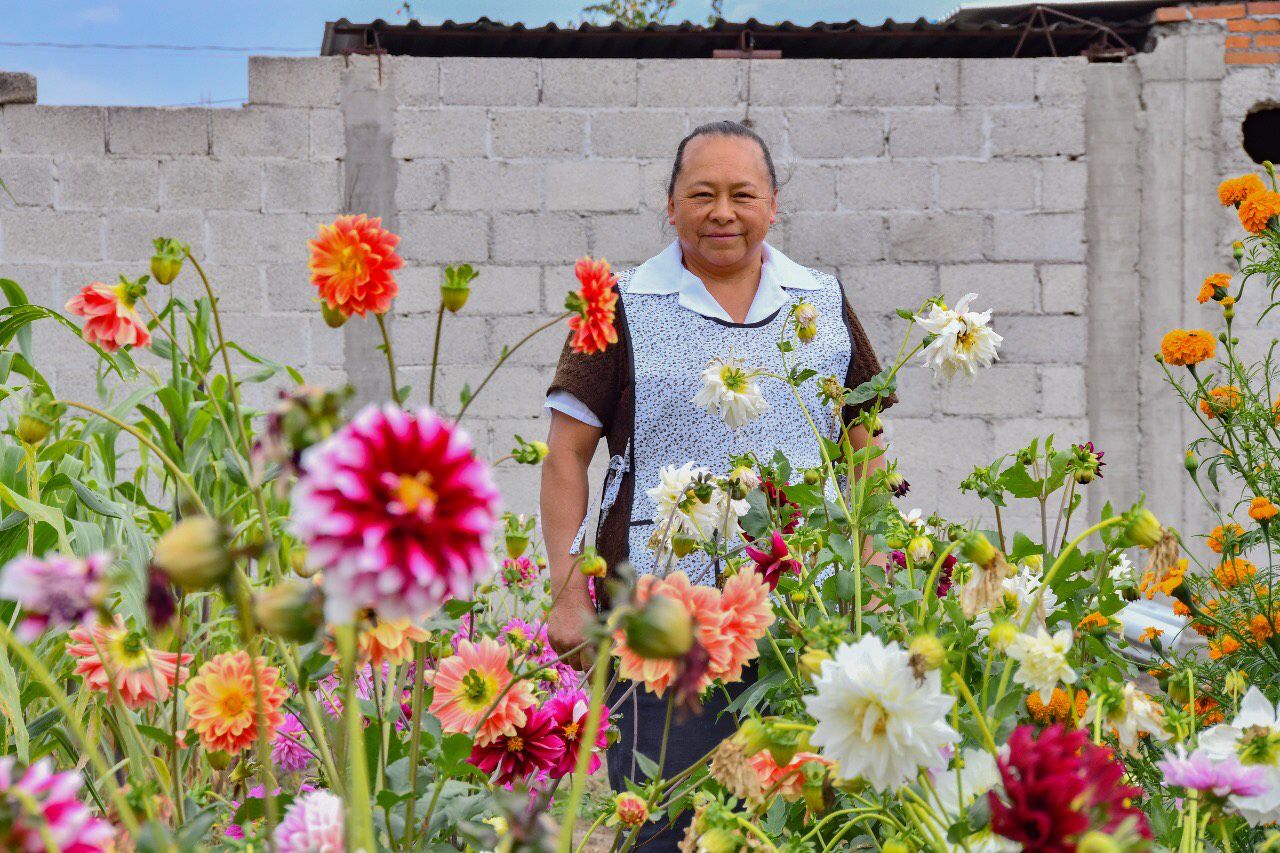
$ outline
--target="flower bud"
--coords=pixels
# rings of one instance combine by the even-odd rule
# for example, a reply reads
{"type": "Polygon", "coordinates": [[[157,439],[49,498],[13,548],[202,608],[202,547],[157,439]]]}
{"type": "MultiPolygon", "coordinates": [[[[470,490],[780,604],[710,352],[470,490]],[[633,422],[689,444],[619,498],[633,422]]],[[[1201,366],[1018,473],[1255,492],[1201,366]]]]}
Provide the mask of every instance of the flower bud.
{"type": "Polygon", "coordinates": [[[1228,693],[1232,695],[1240,695],[1247,689],[1248,683],[1248,676],[1243,670],[1232,670],[1226,677],[1224,681],[1224,686],[1228,693]]]}
{"type": "Polygon", "coordinates": [[[634,828],[642,825],[648,820],[649,812],[646,802],[634,792],[625,792],[617,795],[614,802],[618,822],[625,828],[634,828]]]}
{"type": "Polygon", "coordinates": [[[289,553],[289,561],[292,571],[298,576],[304,578],[312,578],[318,571],[318,567],[308,563],[307,556],[307,548],[295,545],[289,553]]]}
{"type": "Polygon", "coordinates": [[[329,328],[337,329],[343,326],[348,318],[338,308],[330,306],[327,301],[321,301],[321,309],[323,320],[329,328]]]}
{"type": "Polygon", "coordinates": [[[897,839],[891,839],[884,842],[881,847],[882,853],[911,853],[911,848],[901,840],[897,839]]]}
{"type": "Polygon", "coordinates": [[[522,532],[518,533],[507,533],[504,537],[504,543],[507,554],[512,559],[517,559],[525,553],[529,543],[529,536],[522,532]]]}
{"type": "Polygon", "coordinates": [[[512,459],[521,464],[534,465],[541,463],[549,453],[549,446],[544,441],[527,441],[518,435],[514,435],[517,445],[511,452],[512,459]]]}
{"type": "Polygon", "coordinates": [[[18,437],[23,443],[33,446],[38,446],[48,437],[57,421],[65,410],[65,405],[56,402],[48,394],[37,394],[25,404],[18,419],[17,430],[18,437]]]}
{"type": "Polygon", "coordinates": [[[910,485],[903,475],[894,470],[887,473],[885,477],[886,484],[895,497],[902,498],[910,491],[910,485]]]}
{"type": "Polygon", "coordinates": [[[809,468],[804,473],[804,481],[806,485],[815,486],[821,481],[821,474],[817,469],[809,468]]]}
{"type": "Polygon", "coordinates": [[[828,652],[819,648],[808,648],[799,656],[799,671],[806,678],[811,680],[820,674],[822,662],[833,658],[828,652]]]}
{"type": "Polygon", "coordinates": [[[170,285],[181,271],[184,256],[189,248],[185,245],[171,238],[157,238],[152,242],[156,250],[150,261],[151,276],[161,285],[170,285]]]}
{"type": "Polygon", "coordinates": [[[910,663],[918,678],[922,678],[925,672],[935,670],[941,667],[946,658],[946,650],[940,640],[932,634],[923,634],[916,637],[909,646],[910,663]]]}
{"type": "Polygon", "coordinates": [[[216,771],[222,771],[227,769],[230,765],[232,759],[230,755],[224,751],[220,750],[206,751],[204,757],[208,764],[216,771]]]}
{"type": "Polygon", "coordinates": [[[442,305],[452,313],[456,313],[464,307],[469,297],[471,281],[478,277],[478,272],[467,263],[457,267],[453,266],[446,267],[444,280],[441,285],[441,295],[442,305]]]}
{"type": "Polygon", "coordinates": [[[626,621],[624,631],[627,645],[631,651],[641,658],[674,660],[686,654],[692,647],[694,638],[692,620],[682,604],[666,596],[655,595],[638,611],[632,613],[626,621]]]}
{"type": "Polygon", "coordinates": [[[1244,244],[1240,241],[1234,241],[1232,244],[1233,259],[1238,262],[1243,258],[1244,252],[1244,244]]]}
{"type": "Polygon", "coordinates": [[[1035,574],[1041,573],[1043,569],[1043,555],[1039,554],[1031,554],[1024,557],[1021,562],[1029,571],[1035,574]]]}
{"type": "Polygon", "coordinates": [[[1151,548],[1160,542],[1164,532],[1161,525],[1152,512],[1142,507],[1134,507],[1127,515],[1127,521],[1125,527],[1125,536],[1133,543],[1144,548],[1151,548]]]}
{"type": "Polygon", "coordinates": [[[907,551],[914,562],[918,564],[927,561],[933,554],[934,549],[932,541],[927,536],[916,536],[908,542],[907,551]]]}
{"type": "Polygon", "coordinates": [[[988,635],[988,641],[995,650],[1002,651],[1020,634],[1018,628],[1012,623],[1008,621],[999,621],[992,625],[988,635]]]}
{"type": "Polygon", "coordinates": [[[672,536],[670,546],[672,551],[679,560],[686,556],[693,550],[697,543],[695,539],[682,532],[677,532],[672,536]]]}
{"type": "Polygon", "coordinates": [[[1114,839],[1100,831],[1094,830],[1085,834],[1080,840],[1077,847],[1077,853],[1122,853],[1122,849],[1114,839]]]}
{"type": "Polygon", "coordinates": [[[972,531],[964,539],[960,547],[963,557],[981,567],[988,567],[994,562],[997,553],[995,548],[983,533],[977,531],[972,531]]]}
{"type": "Polygon", "coordinates": [[[737,732],[733,735],[733,739],[742,747],[743,755],[749,758],[768,748],[770,741],[769,734],[764,724],[758,718],[751,716],[743,720],[737,732]]]}
{"type": "Polygon", "coordinates": [[[176,584],[189,592],[210,587],[224,580],[232,569],[228,532],[220,522],[207,516],[199,515],[182,519],[157,540],[153,555],[153,563],[176,584]]]}
{"type": "Polygon", "coordinates": [[[1193,451],[1188,448],[1184,458],[1184,467],[1193,478],[1197,475],[1199,463],[1193,451]]]}
{"type": "Polygon", "coordinates": [[[589,577],[604,578],[607,573],[607,561],[592,547],[587,547],[582,554],[578,562],[578,568],[581,574],[589,577]]]}
{"type": "Polygon", "coordinates": [[[257,622],[267,633],[299,643],[311,642],[323,622],[323,593],[315,584],[300,580],[287,580],[258,594],[254,601],[254,615],[257,622]]]}

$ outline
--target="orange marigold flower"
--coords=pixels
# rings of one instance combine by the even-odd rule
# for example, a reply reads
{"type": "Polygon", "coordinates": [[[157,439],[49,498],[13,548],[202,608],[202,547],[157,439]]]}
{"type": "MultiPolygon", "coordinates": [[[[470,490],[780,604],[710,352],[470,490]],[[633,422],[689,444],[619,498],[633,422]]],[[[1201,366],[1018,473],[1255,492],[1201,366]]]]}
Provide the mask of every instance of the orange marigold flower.
{"type": "Polygon", "coordinates": [[[350,318],[353,314],[363,317],[369,312],[384,314],[399,291],[393,273],[404,266],[404,261],[395,251],[399,236],[381,227],[381,218],[361,215],[340,215],[331,225],[320,225],[318,238],[309,240],[311,280],[328,308],[350,318]]]}
{"type": "Polygon", "coordinates": [[[1259,496],[1252,499],[1249,511],[1250,517],[1256,521],[1265,522],[1276,516],[1280,511],[1280,509],[1265,496],[1259,496]]]}
{"type": "Polygon", "coordinates": [[[1230,414],[1239,407],[1242,399],[1239,389],[1235,386],[1220,386],[1209,390],[1207,398],[1201,399],[1199,407],[1208,419],[1213,419],[1219,416],[1225,416],[1230,414]]]}
{"type": "Polygon", "coordinates": [[[261,716],[263,735],[268,742],[274,739],[276,730],[285,721],[280,709],[288,693],[278,682],[278,669],[268,665],[265,657],[258,657],[252,662],[245,650],[220,654],[205,663],[188,685],[186,704],[191,726],[196,730],[206,750],[236,754],[254,743],[258,734],[255,716],[261,716]],[[262,703],[261,714],[255,714],[259,691],[262,703]],[[255,690],[255,669],[257,685],[255,690]]]}
{"type": "Polygon", "coordinates": [[[1260,234],[1266,230],[1272,218],[1280,214],[1280,193],[1268,190],[1251,193],[1239,206],[1238,214],[1241,224],[1249,233],[1260,234]]]}
{"type": "MultiPolygon", "coordinates": [[[[1196,698],[1194,703],[1194,712],[1200,726],[1211,726],[1223,721],[1224,717],[1216,700],[1208,696],[1202,696],[1196,698]]],[[[1188,703],[1182,706],[1183,710],[1189,713],[1193,710],[1192,705],[1188,703]]]]}
{"type": "Polygon", "coordinates": [[[1240,557],[1226,559],[1214,571],[1215,578],[1219,587],[1225,589],[1231,589],[1239,584],[1247,582],[1257,574],[1257,566],[1248,560],[1240,557]]]}
{"type": "Polygon", "coordinates": [[[1218,186],[1218,195],[1220,202],[1223,206],[1238,204],[1254,193],[1265,191],[1265,185],[1259,176],[1255,174],[1247,174],[1242,176],[1225,180],[1218,186]]]}
{"type": "Polygon", "coordinates": [[[464,639],[459,641],[456,654],[441,661],[433,679],[434,691],[430,712],[439,719],[443,731],[450,733],[469,733],[479,725],[475,743],[484,747],[500,737],[512,738],[527,721],[526,711],[536,703],[532,683],[522,679],[507,689],[513,677],[509,667],[510,649],[491,638],[483,637],[477,643],[464,639]]]}
{"type": "MultiPolygon", "coordinates": [[[[1055,687],[1048,703],[1042,701],[1037,691],[1030,692],[1025,699],[1027,709],[1033,721],[1042,727],[1057,723],[1072,723],[1072,705],[1068,693],[1061,688],[1055,687]]],[[[1083,690],[1077,690],[1075,694],[1075,720],[1082,718],[1087,710],[1088,694],[1083,690]]]]}
{"type": "Polygon", "coordinates": [[[1216,354],[1216,339],[1209,331],[1200,329],[1195,330],[1173,329],[1162,338],[1161,353],[1166,364],[1173,366],[1192,366],[1211,358],[1216,354]]]}
{"type": "Polygon", "coordinates": [[[1214,553],[1222,554],[1225,547],[1234,547],[1245,532],[1242,527],[1234,523],[1228,523],[1225,527],[1221,525],[1216,526],[1211,532],[1208,538],[1207,545],[1214,553]]]}
{"type": "Polygon", "coordinates": [[[82,331],[84,341],[97,344],[110,353],[126,346],[145,347],[150,345],[150,333],[134,307],[137,300],[145,294],[145,288],[139,282],[130,282],[123,278],[115,287],[96,281],[84,287],[66,303],[65,309],[73,314],[86,317],[87,321],[82,331]]]}
{"type": "Polygon", "coordinates": [[[186,680],[192,655],[183,654],[180,661],[176,654],[159,651],[146,646],[140,633],[128,630],[118,615],[114,625],[95,623],[87,630],[83,627],[74,628],[68,633],[73,642],[66,645],[67,653],[79,660],[74,671],[84,677],[86,687],[91,691],[110,694],[116,691],[127,707],[135,710],[156,702],[162,703],[169,697],[172,686],[186,680]]]}
{"type": "Polygon", "coordinates": [[[1217,660],[1225,656],[1232,654],[1241,648],[1241,644],[1228,634],[1217,641],[1209,640],[1209,655],[1210,659],[1217,660]]]}
{"type": "Polygon", "coordinates": [[[1172,609],[1175,614],[1182,617],[1186,617],[1190,615],[1190,610],[1184,603],[1175,599],[1172,603],[1172,609]]]}
{"type": "Polygon", "coordinates": [[[1153,599],[1158,592],[1169,595],[1182,583],[1188,567],[1188,559],[1180,558],[1175,565],[1171,566],[1164,573],[1159,575],[1154,571],[1145,572],[1139,584],[1139,589],[1147,599],[1153,599]]]}
{"type": "Polygon", "coordinates": [[[1139,637],[1139,642],[1148,642],[1163,635],[1164,631],[1163,629],[1159,629],[1154,626],[1147,626],[1141,633],[1139,637]]]}
{"type": "Polygon", "coordinates": [[[1108,618],[1097,611],[1090,613],[1080,620],[1077,626],[1078,630],[1083,631],[1087,631],[1094,628],[1106,628],[1110,622],[1108,618]]]}
{"type": "Polygon", "coordinates": [[[579,259],[575,266],[575,274],[581,285],[580,290],[570,294],[566,301],[566,308],[577,313],[569,319],[569,327],[575,333],[570,344],[573,351],[585,354],[602,352],[611,344],[618,343],[617,331],[614,325],[618,295],[616,288],[617,277],[611,272],[610,265],[604,259],[594,260],[588,256],[579,259]]]}
{"type": "Polygon", "coordinates": [[[1230,288],[1231,276],[1229,273],[1217,273],[1209,276],[1204,280],[1197,298],[1198,303],[1203,304],[1210,300],[1215,298],[1216,289],[1221,288],[1224,292],[1230,288]]]}
{"type": "Polygon", "coordinates": [[[1275,634],[1276,623],[1280,621],[1280,617],[1270,618],[1263,614],[1256,614],[1251,617],[1247,628],[1254,641],[1260,645],[1275,634]]]}

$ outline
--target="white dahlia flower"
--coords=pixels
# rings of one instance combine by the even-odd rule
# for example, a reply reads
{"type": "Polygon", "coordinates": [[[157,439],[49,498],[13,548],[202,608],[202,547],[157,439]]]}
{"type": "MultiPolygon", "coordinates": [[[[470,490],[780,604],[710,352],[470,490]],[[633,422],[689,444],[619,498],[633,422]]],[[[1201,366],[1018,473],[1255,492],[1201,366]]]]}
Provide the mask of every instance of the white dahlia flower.
{"type": "Polygon", "coordinates": [[[1038,692],[1042,702],[1047,703],[1052,699],[1052,691],[1060,680],[1065,686],[1074,683],[1078,677],[1067,661],[1066,654],[1072,646],[1072,630],[1066,626],[1052,636],[1041,626],[1034,635],[1026,633],[1019,634],[1009,645],[1006,654],[1021,664],[1014,677],[1014,681],[1038,692]]]}
{"type": "Polygon", "coordinates": [[[718,485],[714,484],[711,469],[688,462],[681,466],[669,465],[661,469],[659,483],[646,492],[657,508],[654,518],[655,532],[650,544],[657,550],[659,543],[678,536],[697,542],[710,541],[716,538],[733,539],[740,531],[738,520],[750,510],[750,504],[745,500],[734,500],[718,485]],[[711,489],[709,500],[704,502],[691,493],[701,484],[711,489]]]}
{"type": "Polygon", "coordinates": [[[711,361],[702,373],[703,387],[693,400],[694,404],[711,414],[717,415],[732,429],[736,429],[754,420],[769,410],[770,406],[761,392],[756,379],[761,371],[745,367],[740,359],[731,356],[711,361]]]}
{"type": "Polygon", "coordinates": [[[967,309],[978,294],[968,293],[958,302],[954,310],[935,303],[931,304],[928,313],[913,319],[926,333],[936,336],[923,350],[923,363],[948,380],[960,372],[972,378],[980,367],[987,367],[998,358],[997,350],[1003,338],[988,325],[991,311],[972,312],[967,309]]]}
{"type": "MultiPolygon", "coordinates": [[[[1135,755],[1140,732],[1145,732],[1154,739],[1165,741],[1171,736],[1164,726],[1164,712],[1162,707],[1131,683],[1125,683],[1122,700],[1108,708],[1102,719],[1103,723],[1116,731],[1119,744],[1126,754],[1135,755]]],[[[1097,719],[1099,712],[1099,702],[1091,703],[1081,723],[1090,725],[1097,719]]]]}

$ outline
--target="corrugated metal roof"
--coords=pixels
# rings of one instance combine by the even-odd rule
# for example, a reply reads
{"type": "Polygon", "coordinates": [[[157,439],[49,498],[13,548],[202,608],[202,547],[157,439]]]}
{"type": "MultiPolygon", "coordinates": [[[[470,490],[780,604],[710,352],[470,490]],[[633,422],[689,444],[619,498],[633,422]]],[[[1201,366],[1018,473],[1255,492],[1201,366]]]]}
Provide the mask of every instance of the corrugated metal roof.
{"type": "Polygon", "coordinates": [[[1103,26],[1140,51],[1151,28],[1154,8],[1173,4],[1167,0],[1132,0],[1125,2],[1064,3],[1051,6],[1068,14],[1073,20],[1047,12],[1028,33],[1027,23],[1037,5],[963,9],[944,21],[888,21],[872,26],[856,21],[809,24],[716,21],[711,27],[685,22],[630,29],[619,24],[561,27],[553,22],[531,28],[522,23],[506,24],[483,17],[471,22],[446,21],[440,25],[393,24],[381,19],[368,23],[354,23],[344,18],[327,24],[321,53],[327,55],[379,49],[393,55],[609,58],[709,58],[715,50],[740,49],[749,45],[758,50],[780,50],[784,58],[1004,57],[1015,56],[1078,55],[1099,39],[1103,26]]]}

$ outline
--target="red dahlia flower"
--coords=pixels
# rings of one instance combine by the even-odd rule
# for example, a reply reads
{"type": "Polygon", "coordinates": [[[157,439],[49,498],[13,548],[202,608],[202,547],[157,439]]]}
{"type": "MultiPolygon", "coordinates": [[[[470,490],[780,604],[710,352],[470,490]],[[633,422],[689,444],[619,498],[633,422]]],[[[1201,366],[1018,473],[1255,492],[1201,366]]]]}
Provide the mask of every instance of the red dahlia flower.
{"type": "Polygon", "coordinates": [[[318,238],[309,240],[311,279],[328,308],[337,311],[347,318],[356,313],[362,317],[368,312],[382,314],[389,310],[392,299],[398,294],[398,286],[392,273],[404,266],[403,260],[394,250],[400,239],[397,235],[381,227],[381,218],[361,215],[340,215],[331,225],[320,225],[318,238]]]}
{"type": "Polygon", "coordinates": [[[502,735],[484,746],[475,746],[468,761],[490,775],[495,784],[504,785],[528,779],[530,775],[549,770],[566,750],[564,742],[556,732],[558,728],[555,718],[545,709],[532,709],[528,712],[525,724],[513,735],[502,735]]]}
{"type": "MultiPolygon", "coordinates": [[[[559,778],[575,771],[583,730],[585,729],[590,708],[590,697],[584,689],[574,689],[561,692],[552,697],[544,706],[544,710],[551,715],[554,722],[553,732],[561,738],[565,748],[549,771],[552,778],[559,778]]],[[[588,775],[594,774],[602,764],[600,755],[608,744],[608,718],[602,718],[599,724],[595,746],[587,767],[588,775]]],[[[607,706],[602,713],[608,715],[607,706]]]]}
{"type": "Polygon", "coordinates": [[[602,352],[611,344],[617,343],[618,337],[614,324],[618,295],[615,285],[617,280],[607,261],[583,257],[578,260],[575,266],[575,273],[581,285],[581,290],[570,294],[566,301],[566,308],[577,313],[569,319],[569,326],[575,333],[570,347],[576,352],[587,354],[602,352]]]}
{"type": "Polygon", "coordinates": [[[762,575],[770,590],[776,589],[780,576],[784,573],[800,574],[801,568],[800,562],[790,557],[789,551],[780,531],[773,531],[769,552],[748,545],[745,549],[747,554],[755,563],[755,570],[762,575]]]}
{"type": "Polygon", "coordinates": [[[135,302],[147,292],[140,282],[130,282],[122,277],[119,284],[111,286],[96,281],[84,287],[66,303],[65,309],[73,314],[86,317],[87,321],[82,331],[82,338],[89,343],[96,343],[109,353],[126,346],[145,347],[150,345],[150,333],[135,309],[135,302]]]}
{"type": "Polygon", "coordinates": [[[1074,853],[1081,838],[1092,829],[1111,834],[1127,831],[1149,840],[1152,836],[1146,816],[1130,802],[1143,792],[1141,788],[1121,784],[1126,768],[1112,757],[1111,750],[1091,744],[1085,731],[1056,724],[1036,734],[1035,726],[1021,725],[1010,735],[1007,751],[996,760],[1002,779],[1003,796],[989,791],[992,832],[1025,845],[1025,849],[1056,853],[1074,853]]]}

